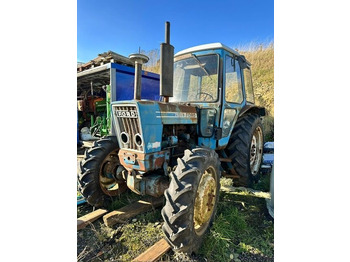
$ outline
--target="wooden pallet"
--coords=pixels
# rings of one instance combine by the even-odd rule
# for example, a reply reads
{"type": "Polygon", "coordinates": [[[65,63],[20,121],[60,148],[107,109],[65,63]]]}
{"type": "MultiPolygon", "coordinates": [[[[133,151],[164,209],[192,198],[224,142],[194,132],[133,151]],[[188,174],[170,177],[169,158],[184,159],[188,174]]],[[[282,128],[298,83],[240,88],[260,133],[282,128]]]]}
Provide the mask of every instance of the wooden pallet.
{"type": "Polygon", "coordinates": [[[163,197],[159,197],[161,198],[153,199],[154,200],[148,202],[146,201],[140,200],[127,206],[121,208],[117,210],[111,212],[103,216],[103,220],[105,225],[110,227],[117,223],[125,223],[127,219],[128,219],[137,215],[145,212],[154,208],[161,206],[163,203],[163,197]]]}
{"type": "Polygon", "coordinates": [[[171,249],[171,247],[165,239],[164,238],[162,239],[149,248],[144,252],[132,261],[133,262],[152,262],[156,261],[163,255],[171,249]]]}

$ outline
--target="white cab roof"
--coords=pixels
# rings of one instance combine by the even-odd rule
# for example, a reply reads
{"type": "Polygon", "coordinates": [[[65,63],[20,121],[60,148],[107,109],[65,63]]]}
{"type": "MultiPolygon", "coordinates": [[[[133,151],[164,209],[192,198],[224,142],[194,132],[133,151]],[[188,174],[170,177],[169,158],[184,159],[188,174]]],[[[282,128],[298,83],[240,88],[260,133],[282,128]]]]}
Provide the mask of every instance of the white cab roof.
{"type": "Polygon", "coordinates": [[[181,51],[175,54],[175,57],[181,55],[188,53],[189,53],[206,50],[215,49],[225,49],[225,50],[238,56],[240,56],[240,54],[236,51],[221,43],[213,43],[209,44],[206,44],[192,47],[181,51]]]}

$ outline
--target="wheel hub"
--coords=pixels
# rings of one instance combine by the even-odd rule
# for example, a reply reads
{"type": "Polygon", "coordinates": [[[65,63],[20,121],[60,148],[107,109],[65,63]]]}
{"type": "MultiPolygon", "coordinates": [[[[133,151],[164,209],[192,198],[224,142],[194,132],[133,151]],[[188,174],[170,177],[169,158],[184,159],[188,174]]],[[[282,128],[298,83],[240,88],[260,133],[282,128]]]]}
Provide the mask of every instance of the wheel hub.
{"type": "Polygon", "coordinates": [[[258,126],[255,130],[252,137],[250,151],[250,165],[251,173],[255,176],[258,172],[262,158],[263,140],[262,131],[260,127],[258,126]]]}
{"type": "Polygon", "coordinates": [[[101,166],[99,177],[100,186],[103,192],[108,195],[113,196],[119,195],[120,193],[126,189],[126,185],[125,182],[121,183],[116,180],[114,176],[115,173],[119,165],[118,159],[118,155],[117,158],[112,154],[109,154],[103,162],[101,166]]]}
{"type": "Polygon", "coordinates": [[[205,229],[211,217],[213,212],[216,199],[216,182],[214,178],[214,173],[215,171],[210,168],[205,171],[202,177],[197,190],[194,208],[194,226],[196,233],[198,233],[205,229]]]}

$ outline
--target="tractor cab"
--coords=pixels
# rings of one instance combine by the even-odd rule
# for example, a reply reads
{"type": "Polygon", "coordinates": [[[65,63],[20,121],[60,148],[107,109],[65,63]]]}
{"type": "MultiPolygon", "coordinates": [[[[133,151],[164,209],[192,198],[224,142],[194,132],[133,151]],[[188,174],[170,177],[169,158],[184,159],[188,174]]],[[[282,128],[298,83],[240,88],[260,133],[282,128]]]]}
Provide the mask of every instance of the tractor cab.
{"type": "Polygon", "coordinates": [[[199,108],[199,144],[205,146],[215,149],[219,149],[227,145],[232,130],[240,112],[245,105],[254,105],[254,98],[250,67],[250,63],[245,58],[236,51],[220,43],[214,43],[194,47],[181,51],[175,55],[174,62],[173,96],[169,100],[170,102],[191,105],[199,108]]]}

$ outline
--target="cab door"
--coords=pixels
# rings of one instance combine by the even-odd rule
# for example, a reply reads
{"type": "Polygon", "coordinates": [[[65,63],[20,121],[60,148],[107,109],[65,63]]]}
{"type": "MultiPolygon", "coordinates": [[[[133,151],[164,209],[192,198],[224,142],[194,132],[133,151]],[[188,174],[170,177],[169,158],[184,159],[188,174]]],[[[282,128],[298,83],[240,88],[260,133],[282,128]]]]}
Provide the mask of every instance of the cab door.
{"type": "Polygon", "coordinates": [[[244,98],[243,94],[241,69],[238,61],[233,55],[226,54],[225,57],[223,72],[223,99],[220,123],[220,127],[222,130],[222,134],[221,139],[218,140],[218,149],[223,148],[227,145],[235,123],[238,117],[238,113],[243,105],[244,98]]]}

